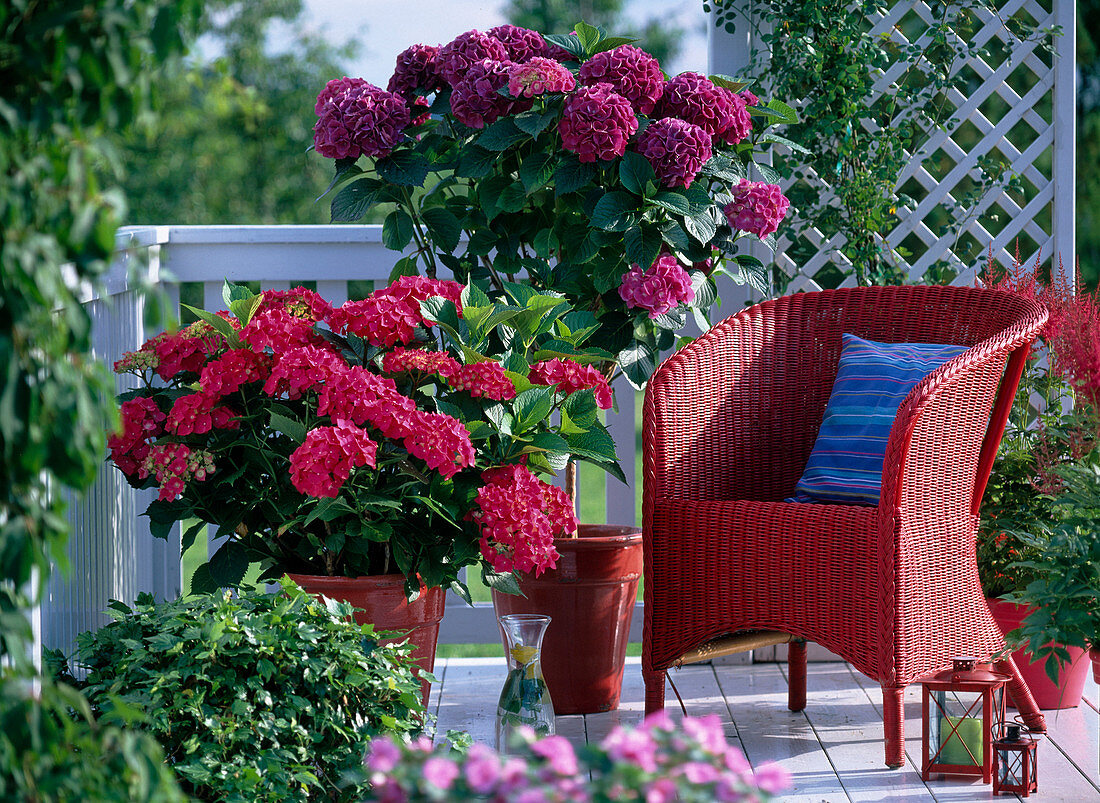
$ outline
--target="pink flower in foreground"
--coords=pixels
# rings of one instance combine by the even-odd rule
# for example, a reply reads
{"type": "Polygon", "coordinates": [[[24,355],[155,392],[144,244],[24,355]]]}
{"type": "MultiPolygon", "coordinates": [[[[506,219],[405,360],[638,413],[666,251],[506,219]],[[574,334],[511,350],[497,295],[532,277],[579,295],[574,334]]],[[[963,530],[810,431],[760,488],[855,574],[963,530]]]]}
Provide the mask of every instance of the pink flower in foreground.
{"type": "Polygon", "coordinates": [[[664,91],[664,77],[657,60],[647,52],[635,46],[626,44],[596,54],[582,64],[579,70],[579,76],[582,83],[589,86],[601,83],[610,84],[618,94],[626,98],[637,112],[649,115],[664,91]]]}
{"type": "Polygon", "coordinates": [[[683,720],[682,725],[684,733],[691,737],[706,751],[716,756],[723,756],[727,749],[727,744],[723,730],[721,719],[716,715],[709,715],[701,717],[688,717],[683,720]]]}
{"type": "Polygon", "coordinates": [[[499,93],[499,90],[508,86],[510,70],[513,66],[512,62],[484,59],[471,65],[454,85],[450,100],[452,113],[459,122],[472,128],[481,129],[505,115],[528,108],[528,101],[517,102],[499,93]]]}
{"type": "Polygon", "coordinates": [[[732,144],[739,142],[751,131],[751,120],[743,100],[736,94],[716,85],[703,75],[693,72],[685,72],[667,81],[664,86],[664,92],[656,112],[658,117],[677,117],[699,126],[712,136],[721,138],[732,144]]]}
{"type": "Polygon", "coordinates": [[[474,464],[475,452],[468,432],[460,421],[448,415],[418,411],[409,414],[410,430],[403,440],[409,454],[421,459],[430,467],[449,479],[462,469],[474,464]]]}
{"type": "Polygon", "coordinates": [[[553,544],[553,538],[575,532],[577,523],[571,502],[562,490],[542,482],[524,465],[508,465],[482,472],[484,483],[477,496],[477,508],[469,514],[481,530],[480,548],[483,556],[498,571],[534,572],[536,576],[555,565],[559,556],[553,544]]]}
{"type": "Polygon", "coordinates": [[[742,99],[746,106],[750,106],[754,107],[759,105],[760,101],[758,97],[754,93],[747,89],[745,89],[736,94],[742,99]]]}
{"type": "Polygon", "coordinates": [[[515,384],[505,374],[502,366],[493,360],[456,367],[447,377],[448,384],[458,390],[465,390],[474,398],[488,398],[500,401],[509,400],[516,396],[515,384]]]}
{"type": "Polygon", "coordinates": [[[657,771],[656,742],[647,730],[629,730],[617,725],[602,742],[601,746],[613,760],[626,762],[635,765],[647,772],[653,772],[657,771]]]}
{"type": "Polygon", "coordinates": [[[401,750],[390,737],[382,735],[372,738],[365,762],[368,769],[373,772],[389,773],[397,766],[401,758],[401,750]]]}
{"type": "Polygon", "coordinates": [[[438,46],[415,44],[398,54],[396,61],[395,70],[387,85],[387,91],[409,96],[416,90],[433,91],[443,88],[445,84],[437,70],[438,46]]]}
{"type": "Polygon", "coordinates": [[[677,118],[661,118],[650,123],[638,139],[637,150],[649,161],[662,185],[669,187],[690,187],[701,167],[712,156],[711,136],[699,126],[677,118]]]}
{"type": "Polygon", "coordinates": [[[578,761],[571,743],[564,737],[555,735],[542,738],[530,745],[532,752],[547,759],[550,766],[557,774],[564,776],[570,776],[578,773],[578,761]]]}
{"type": "Polygon", "coordinates": [[[472,65],[484,59],[499,61],[508,60],[509,54],[504,44],[490,34],[470,29],[439,49],[436,59],[437,68],[442,78],[452,87],[463,78],[472,65]]]}
{"type": "Polygon", "coordinates": [[[508,71],[508,92],[514,97],[525,97],[529,98],[546,93],[563,93],[572,91],[576,85],[575,79],[572,73],[556,61],[542,57],[534,57],[524,63],[513,64],[508,71]]]}
{"type": "Polygon", "coordinates": [[[639,265],[633,264],[623,278],[618,292],[629,307],[645,309],[651,319],[672,310],[682,303],[689,303],[695,298],[690,278],[673,255],[665,253],[660,255],[650,267],[643,271],[639,265]]]}
{"type": "Polygon", "coordinates": [[[736,230],[745,231],[755,234],[762,239],[775,232],[788,211],[790,203],[778,186],[761,182],[753,182],[743,179],[731,191],[734,200],[725,206],[724,213],[731,227],[736,230]]]}
{"type": "Polygon", "coordinates": [[[582,87],[566,99],[559,126],[563,147],[577,154],[580,162],[593,162],[623,156],[629,139],[638,130],[638,123],[630,103],[625,97],[616,93],[610,84],[599,83],[592,86],[582,87]]]}
{"type": "Polygon", "coordinates": [[[461,772],[455,762],[443,757],[434,756],[426,760],[422,768],[423,777],[427,783],[441,790],[448,790],[461,772]]]}
{"type": "Polygon", "coordinates": [[[308,433],[305,440],[290,456],[290,472],[292,484],[302,493],[318,498],[326,497],[335,498],[355,467],[364,466],[375,467],[377,444],[371,440],[367,432],[344,421],[337,421],[334,426],[318,427],[308,433]]]}
{"type": "Polygon", "coordinates": [[[466,782],[474,793],[481,795],[486,795],[492,792],[501,774],[501,762],[496,752],[483,743],[477,742],[472,745],[467,755],[464,771],[464,775],[466,782]]]}
{"type": "Polygon", "coordinates": [[[487,33],[498,40],[505,47],[508,59],[515,62],[525,62],[535,57],[544,56],[546,44],[541,34],[533,30],[509,24],[491,28],[487,33]]]}
{"type": "Polygon", "coordinates": [[[790,773],[781,766],[775,763],[767,763],[754,769],[753,776],[755,782],[764,793],[774,795],[791,787],[790,773]]]}
{"type": "Polygon", "coordinates": [[[570,394],[578,390],[589,388],[593,389],[597,404],[602,409],[610,409],[613,405],[613,396],[606,378],[592,366],[582,365],[571,360],[556,358],[536,363],[531,366],[528,378],[534,385],[555,385],[560,392],[570,394]]]}

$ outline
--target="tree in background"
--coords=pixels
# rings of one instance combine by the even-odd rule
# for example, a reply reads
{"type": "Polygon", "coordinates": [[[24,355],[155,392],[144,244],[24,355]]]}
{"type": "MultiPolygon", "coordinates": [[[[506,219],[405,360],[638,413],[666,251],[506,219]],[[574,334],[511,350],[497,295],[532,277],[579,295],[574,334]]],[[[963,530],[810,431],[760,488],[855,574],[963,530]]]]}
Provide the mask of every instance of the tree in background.
{"type": "Polygon", "coordinates": [[[356,44],[332,45],[319,35],[306,30],[301,21],[303,0],[215,0],[205,3],[200,28],[206,50],[218,54],[212,59],[192,59],[188,66],[160,79],[160,89],[170,114],[148,120],[139,129],[119,139],[127,178],[125,188],[131,207],[128,223],[211,224],[328,223],[328,206],[314,202],[330,181],[322,162],[306,154],[315,118],[312,110],[317,89],[333,78],[344,74],[344,62],[354,55],[356,44]],[[280,27],[287,26],[291,41],[278,53],[271,50],[272,33],[284,34],[280,27]]]}
{"type": "Polygon", "coordinates": [[[1077,107],[1076,202],[1076,242],[1083,283],[1093,289],[1100,279],[1100,0],[1077,0],[1077,58],[1079,79],[1077,107]]]}
{"type": "Polygon", "coordinates": [[[114,426],[113,386],[105,366],[91,358],[91,320],[79,297],[102,276],[114,251],[116,230],[124,211],[123,193],[104,180],[104,165],[118,164],[103,135],[127,127],[146,106],[154,68],[184,50],[184,35],[198,15],[198,0],[9,0],[0,6],[0,291],[0,799],[7,801],[171,801],[183,799],[157,745],[149,738],[94,719],[85,700],[70,688],[36,676],[28,611],[36,603],[54,566],[65,566],[68,529],[59,490],[89,485],[105,453],[105,432],[114,426]]]}
{"type": "Polygon", "coordinates": [[[510,23],[545,33],[563,34],[573,30],[574,26],[579,20],[604,28],[611,34],[638,37],[638,46],[650,53],[662,64],[670,63],[679,52],[683,29],[672,24],[669,16],[651,18],[639,29],[627,20],[624,13],[625,0],[510,0],[503,13],[510,23]]]}

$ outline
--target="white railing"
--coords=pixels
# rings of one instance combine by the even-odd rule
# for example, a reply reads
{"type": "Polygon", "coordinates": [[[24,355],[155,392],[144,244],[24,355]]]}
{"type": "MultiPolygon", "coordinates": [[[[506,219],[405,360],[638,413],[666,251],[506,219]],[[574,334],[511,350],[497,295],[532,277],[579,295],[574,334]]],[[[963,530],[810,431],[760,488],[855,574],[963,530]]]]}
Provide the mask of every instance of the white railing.
{"type": "MultiPolygon", "coordinates": [[[[126,274],[139,264],[146,280],[169,294],[170,304],[178,305],[181,284],[201,283],[204,308],[223,310],[222,281],[260,282],[262,289],[285,289],[304,281],[315,282],[317,291],[334,305],[348,300],[348,281],[386,282],[398,255],[382,247],[380,226],[162,226],[124,229],[118,239],[118,258],[109,272],[103,295],[86,299],[95,325],[94,356],[109,364],[129,350],[137,349],[151,333],[144,326],[146,301],[130,287],[126,274]]],[[[115,468],[104,464],[92,489],[81,499],[71,499],[69,557],[72,570],[67,578],[58,574],[51,580],[42,608],[43,644],[67,649],[78,632],[100,626],[107,620],[103,612],[109,599],[132,600],[140,591],[150,591],[160,598],[173,598],[182,590],[178,532],[167,542],[151,537],[146,519],[140,515],[153,497],[153,491],[134,492],[115,468]]],[[[610,480],[604,491],[607,523],[635,524],[635,393],[625,384],[617,389],[618,412],[608,414],[607,424],[617,444],[629,485],[610,480]]],[[[497,641],[498,636],[490,605],[482,604],[471,609],[452,597],[440,635],[443,643],[481,643],[497,641]]],[[[641,615],[635,616],[635,640],[640,640],[641,615]]],[[[598,483],[587,483],[586,492],[600,491],[598,483]]],[[[119,378],[118,391],[126,389],[126,378],[119,378]]]]}

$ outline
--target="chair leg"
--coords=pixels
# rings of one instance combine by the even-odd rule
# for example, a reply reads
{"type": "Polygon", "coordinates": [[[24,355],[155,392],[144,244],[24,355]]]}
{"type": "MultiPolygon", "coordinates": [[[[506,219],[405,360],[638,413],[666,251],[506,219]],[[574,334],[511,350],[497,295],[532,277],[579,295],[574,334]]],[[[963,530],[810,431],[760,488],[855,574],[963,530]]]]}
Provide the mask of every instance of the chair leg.
{"type": "Polygon", "coordinates": [[[643,680],[645,688],[645,714],[647,715],[664,709],[665,701],[665,670],[655,670],[653,671],[643,671],[643,680]]]}
{"type": "Polygon", "coordinates": [[[885,749],[885,762],[888,767],[895,769],[903,766],[905,762],[904,741],[904,706],[903,701],[904,687],[894,687],[882,685],[883,702],[885,749]]]}
{"type": "Polygon", "coordinates": [[[789,675],[788,706],[789,710],[797,712],[805,709],[806,705],[807,671],[807,663],[806,642],[801,640],[791,641],[788,647],[788,667],[789,675]]]}
{"type": "Polygon", "coordinates": [[[1010,675],[1011,679],[1007,685],[1008,692],[1021,715],[1029,731],[1041,733],[1046,733],[1046,725],[1044,716],[1038,707],[1031,692],[1023,678],[1011,655],[1009,655],[996,663],[995,670],[1010,675]]]}

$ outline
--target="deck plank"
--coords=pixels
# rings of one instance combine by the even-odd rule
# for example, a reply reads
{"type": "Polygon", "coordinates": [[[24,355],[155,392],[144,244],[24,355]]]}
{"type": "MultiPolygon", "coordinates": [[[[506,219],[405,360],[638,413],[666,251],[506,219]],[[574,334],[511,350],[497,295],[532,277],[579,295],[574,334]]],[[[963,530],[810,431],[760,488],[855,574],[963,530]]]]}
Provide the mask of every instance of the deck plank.
{"type": "Polygon", "coordinates": [[[754,768],[769,762],[777,762],[791,774],[793,787],[782,799],[791,803],[845,803],[849,800],[831,763],[803,712],[790,712],[787,707],[788,685],[777,664],[761,663],[746,667],[732,666],[715,666],[716,678],[726,700],[747,759],[754,768]]]}
{"type": "Polygon", "coordinates": [[[494,741],[496,703],[507,676],[506,664],[503,657],[483,658],[448,659],[445,677],[439,695],[439,704],[437,716],[437,738],[441,738],[451,729],[466,731],[477,741],[492,745],[494,741]]]}
{"type": "Polygon", "coordinates": [[[1045,740],[1041,740],[1038,750],[1039,787],[1044,799],[1074,801],[1090,799],[1100,800],[1100,779],[1098,773],[1100,716],[1087,702],[1083,701],[1077,708],[1045,711],[1048,733],[1045,740]]]}

